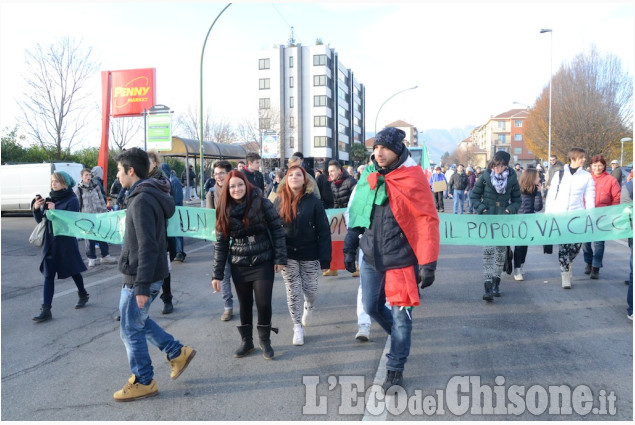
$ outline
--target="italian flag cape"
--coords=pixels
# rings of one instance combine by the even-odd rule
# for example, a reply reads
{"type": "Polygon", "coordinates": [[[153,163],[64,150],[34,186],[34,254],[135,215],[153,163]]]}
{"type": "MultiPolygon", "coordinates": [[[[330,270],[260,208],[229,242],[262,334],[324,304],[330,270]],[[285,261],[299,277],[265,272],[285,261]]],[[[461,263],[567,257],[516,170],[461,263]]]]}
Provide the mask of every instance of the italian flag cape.
{"type": "MultiPolygon", "coordinates": [[[[392,212],[398,224],[404,233],[418,260],[418,264],[424,265],[438,260],[440,238],[439,229],[439,220],[430,187],[421,167],[410,158],[398,168],[384,176],[377,173],[374,163],[366,167],[356,188],[349,212],[349,227],[370,227],[370,221],[373,205],[382,205],[388,200],[392,212]]],[[[391,305],[410,306],[419,305],[419,294],[413,266],[387,271],[385,288],[387,299],[391,305]]]]}

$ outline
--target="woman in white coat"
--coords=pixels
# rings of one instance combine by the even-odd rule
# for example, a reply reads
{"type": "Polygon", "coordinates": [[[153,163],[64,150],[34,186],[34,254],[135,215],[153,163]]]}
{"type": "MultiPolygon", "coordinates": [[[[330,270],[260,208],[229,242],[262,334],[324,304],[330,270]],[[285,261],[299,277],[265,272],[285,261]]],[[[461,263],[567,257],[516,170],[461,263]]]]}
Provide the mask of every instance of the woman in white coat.
{"type": "MultiPolygon", "coordinates": [[[[555,174],[552,179],[550,188],[548,192],[545,213],[553,213],[571,211],[583,209],[591,209],[595,207],[595,185],[591,174],[583,169],[586,159],[586,152],[580,148],[571,148],[568,153],[569,164],[565,165],[563,170],[555,174]]],[[[562,288],[571,289],[572,271],[572,264],[582,245],[580,242],[572,244],[560,244],[558,253],[562,279],[562,288]]]]}

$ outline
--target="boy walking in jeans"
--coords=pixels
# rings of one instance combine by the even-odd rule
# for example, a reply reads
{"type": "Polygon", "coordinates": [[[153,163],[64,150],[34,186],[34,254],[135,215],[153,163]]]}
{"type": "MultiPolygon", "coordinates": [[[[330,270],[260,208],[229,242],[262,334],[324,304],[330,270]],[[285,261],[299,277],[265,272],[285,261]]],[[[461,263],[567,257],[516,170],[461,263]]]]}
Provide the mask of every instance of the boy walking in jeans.
{"type": "Polygon", "coordinates": [[[163,279],[169,274],[166,254],[166,221],[175,213],[175,204],[173,198],[153,179],[148,179],[149,160],[146,152],[138,148],[131,148],[121,153],[116,159],[118,163],[118,177],[124,189],[128,189],[124,242],[119,262],[119,270],[123,276],[123,285],[119,304],[120,316],[120,335],[126,348],[130,368],[133,374],[121,390],[114,393],[114,400],[119,401],[130,401],[155,396],[158,392],[157,386],[153,378],[153,369],[148,350],[147,340],[167,354],[167,359],[172,368],[171,379],[179,378],[197,352],[191,348],[184,346],[149,317],[149,307],[160,291],[163,279]]]}

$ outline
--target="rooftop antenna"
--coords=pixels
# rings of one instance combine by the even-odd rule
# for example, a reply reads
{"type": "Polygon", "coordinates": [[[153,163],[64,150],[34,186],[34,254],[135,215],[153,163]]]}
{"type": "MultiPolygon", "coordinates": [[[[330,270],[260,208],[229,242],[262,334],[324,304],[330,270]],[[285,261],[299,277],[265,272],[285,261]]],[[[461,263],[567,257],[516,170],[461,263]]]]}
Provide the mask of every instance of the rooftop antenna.
{"type": "Polygon", "coordinates": [[[290,39],[289,37],[288,43],[290,46],[293,45],[295,45],[294,31],[294,27],[293,26],[289,27],[291,28],[290,39]]]}

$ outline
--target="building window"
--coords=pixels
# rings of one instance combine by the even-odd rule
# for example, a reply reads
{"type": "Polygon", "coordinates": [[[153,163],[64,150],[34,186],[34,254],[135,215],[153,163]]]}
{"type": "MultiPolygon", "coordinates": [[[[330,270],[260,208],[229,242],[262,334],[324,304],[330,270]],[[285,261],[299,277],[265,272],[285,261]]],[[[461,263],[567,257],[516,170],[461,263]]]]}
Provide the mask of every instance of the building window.
{"type": "Polygon", "coordinates": [[[505,121],[498,121],[498,129],[503,129],[504,131],[505,127],[505,121]]]}
{"type": "Polygon", "coordinates": [[[314,119],[314,127],[326,127],[327,125],[327,117],[325,116],[315,116],[314,119]]]}
{"type": "Polygon", "coordinates": [[[270,59],[268,58],[264,59],[259,59],[259,69],[261,70],[266,69],[270,69],[270,59]]]}
{"type": "Polygon", "coordinates": [[[313,78],[314,82],[314,86],[326,86],[326,75],[315,75],[313,78]]]}
{"type": "Polygon", "coordinates": [[[519,142],[523,140],[523,138],[522,134],[515,134],[514,136],[514,140],[519,142]]]}
{"type": "Polygon", "coordinates": [[[259,109],[270,109],[270,98],[260,98],[259,101],[259,109]]]}
{"type": "Polygon", "coordinates": [[[515,127],[519,128],[522,127],[523,121],[521,120],[515,120],[515,127]]]}
{"type": "Polygon", "coordinates": [[[294,58],[295,57],[291,56],[289,58],[289,68],[294,68],[294,58]]]}
{"type": "Polygon", "coordinates": [[[328,138],[325,136],[315,136],[314,139],[314,146],[317,147],[324,147],[328,146],[328,138]]]}
{"type": "Polygon", "coordinates": [[[270,89],[270,79],[268,78],[263,78],[259,79],[259,89],[261,90],[266,89],[270,89]]]}
{"type": "Polygon", "coordinates": [[[327,58],[325,54],[321,54],[323,55],[314,55],[313,58],[313,62],[314,66],[321,66],[326,65],[327,61],[327,58]]]}
{"type": "Polygon", "coordinates": [[[317,107],[322,106],[326,106],[327,98],[327,96],[325,95],[317,95],[315,96],[314,97],[314,106],[317,107]]]}
{"type": "Polygon", "coordinates": [[[289,78],[289,88],[294,88],[294,78],[295,77],[291,76],[289,78]]]}
{"type": "Polygon", "coordinates": [[[290,116],[292,117],[289,117],[289,127],[291,128],[295,128],[295,120],[294,116],[290,116]]]}
{"type": "Polygon", "coordinates": [[[514,148],[514,154],[517,155],[522,155],[522,148],[520,147],[518,148],[514,148]]]}
{"type": "Polygon", "coordinates": [[[295,97],[291,96],[289,98],[289,106],[290,108],[294,108],[294,98],[295,97]]]}
{"type": "Polygon", "coordinates": [[[294,136],[290,136],[290,148],[292,148],[293,149],[295,145],[295,138],[294,136]]]}
{"type": "Polygon", "coordinates": [[[506,143],[506,135],[504,134],[502,134],[498,136],[498,142],[500,143],[504,143],[502,144],[506,143]]]}
{"type": "Polygon", "coordinates": [[[262,129],[270,129],[270,119],[268,118],[260,118],[259,121],[259,128],[262,129]]]}

